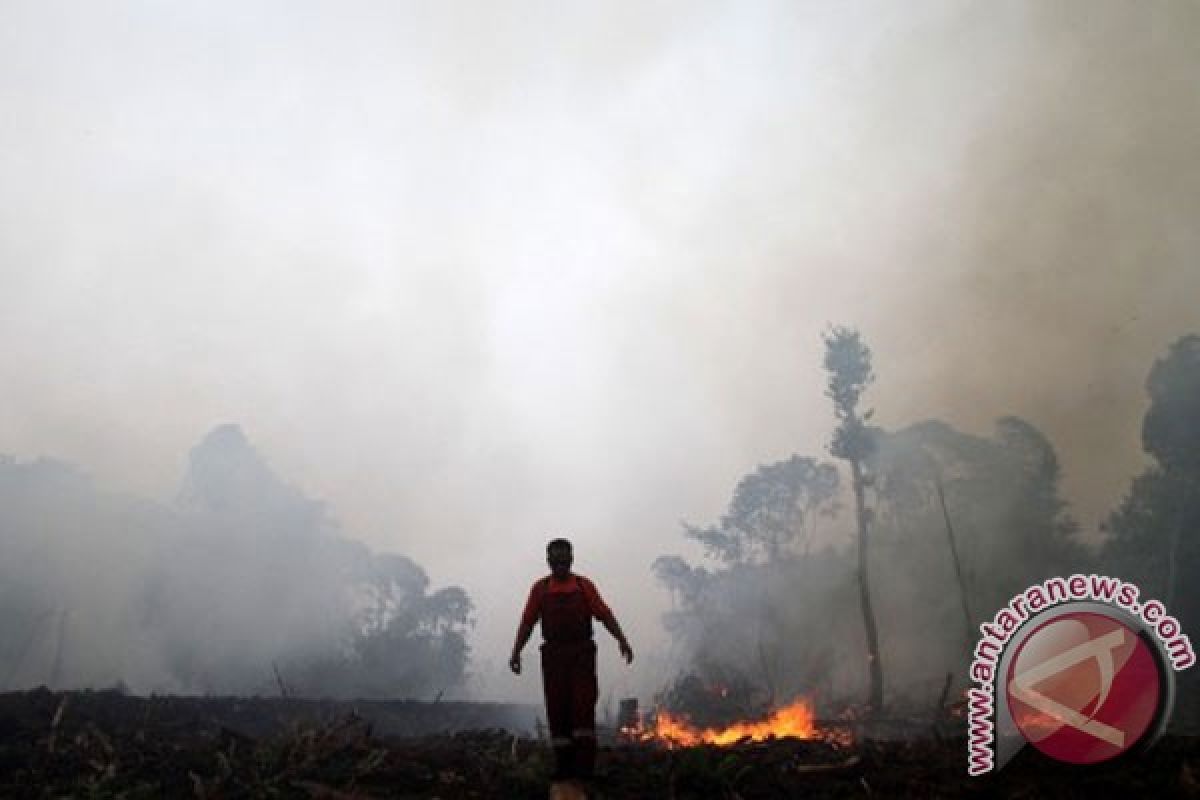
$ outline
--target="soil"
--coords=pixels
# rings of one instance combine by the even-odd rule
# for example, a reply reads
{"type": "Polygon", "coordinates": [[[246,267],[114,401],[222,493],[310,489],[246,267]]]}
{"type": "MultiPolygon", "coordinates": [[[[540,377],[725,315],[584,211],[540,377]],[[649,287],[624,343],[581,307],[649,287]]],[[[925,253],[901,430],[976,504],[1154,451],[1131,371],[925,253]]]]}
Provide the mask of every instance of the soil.
{"type": "MultiPolygon", "coordinates": [[[[549,788],[550,752],[543,743],[500,728],[464,728],[406,736],[384,731],[369,715],[383,706],[288,699],[132,697],[115,692],[56,692],[41,689],[0,695],[0,797],[23,798],[443,798],[546,798],[549,788]]],[[[967,777],[964,739],[952,736],[863,741],[848,745],[788,739],[723,747],[701,747],[672,750],[645,744],[610,744],[600,749],[597,779],[589,786],[592,798],[687,798],[980,797],[1200,797],[1200,737],[1168,735],[1147,753],[1120,762],[1083,768],[1054,763],[1028,747],[1000,772],[981,778],[967,777]]],[[[485,719],[488,714],[450,703],[444,708],[410,708],[427,723],[438,716],[485,719]]],[[[401,714],[392,706],[390,729],[402,728],[401,714]]]]}

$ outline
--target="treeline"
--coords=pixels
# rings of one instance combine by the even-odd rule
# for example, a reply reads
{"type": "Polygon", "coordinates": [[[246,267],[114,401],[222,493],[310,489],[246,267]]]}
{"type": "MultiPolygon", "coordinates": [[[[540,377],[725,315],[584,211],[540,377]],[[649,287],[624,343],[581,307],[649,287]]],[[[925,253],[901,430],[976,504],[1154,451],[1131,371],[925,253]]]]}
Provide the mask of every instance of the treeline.
{"type": "Polygon", "coordinates": [[[860,402],[873,377],[870,351],[856,331],[838,328],[826,333],[824,364],[838,427],[830,435],[830,460],[800,455],[759,467],[738,482],[725,515],[709,526],[684,525],[683,535],[704,545],[706,562],[692,565],[679,556],[662,556],[652,567],[674,602],[663,623],[676,644],[680,679],[667,698],[680,699],[682,687],[721,686],[724,698],[732,686],[743,707],[760,707],[804,692],[831,710],[847,707],[930,710],[951,688],[964,686],[967,655],[978,635],[978,625],[1026,586],[1054,575],[1098,571],[1137,581],[1146,593],[1162,598],[1187,629],[1200,630],[1200,544],[1200,502],[1200,336],[1183,336],[1153,365],[1146,385],[1151,399],[1143,427],[1144,450],[1155,460],[1104,523],[1102,545],[1086,545],[1061,493],[1059,462],[1049,439],[1030,422],[1012,416],[999,419],[990,438],[967,434],[935,419],[890,431],[871,424],[873,412],[860,402]]]}
{"type": "Polygon", "coordinates": [[[22,464],[8,457],[0,462],[0,652],[0,690],[47,684],[53,687],[123,686],[142,692],[430,698],[462,684],[468,655],[465,633],[472,609],[468,595],[458,586],[434,590],[421,567],[404,556],[376,552],[341,534],[322,506],[278,478],[235,425],[216,428],[191,451],[183,487],[172,505],[100,491],[86,475],[67,464],[46,460],[22,464]]]}

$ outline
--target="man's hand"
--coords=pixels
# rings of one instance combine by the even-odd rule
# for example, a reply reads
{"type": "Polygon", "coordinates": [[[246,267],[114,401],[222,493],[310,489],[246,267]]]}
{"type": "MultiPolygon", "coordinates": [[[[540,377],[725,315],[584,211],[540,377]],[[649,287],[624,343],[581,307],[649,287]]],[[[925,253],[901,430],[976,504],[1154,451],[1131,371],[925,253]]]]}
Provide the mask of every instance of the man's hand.
{"type": "Polygon", "coordinates": [[[511,652],[509,662],[509,666],[513,673],[519,675],[521,672],[521,652],[531,636],[533,625],[522,622],[518,629],[511,652]]]}
{"type": "Polygon", "coordinates": [[[633,660],[633,651],[627,640],[621,640],[619,643],[619,648],[621,656],[626,660],[627,664],[631,664],[633,660]]]}

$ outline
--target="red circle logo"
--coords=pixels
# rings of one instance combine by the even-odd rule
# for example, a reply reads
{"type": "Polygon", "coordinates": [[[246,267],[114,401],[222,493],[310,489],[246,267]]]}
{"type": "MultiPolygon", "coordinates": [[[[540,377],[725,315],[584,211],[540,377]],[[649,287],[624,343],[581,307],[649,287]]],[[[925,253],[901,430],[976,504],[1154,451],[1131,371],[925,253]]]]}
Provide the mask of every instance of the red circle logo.
{"type": "Polygon", "coordinates": [[[1069,763],[1090,764],[1114,758],[1136,746],[1158,716],[1163,690],[1157,655],[1138,633],[1116,618],[1098,612],[1068,612],[1039,626],[1020,645],[1009,666],[1006,689],[1011,716],[1024,738],[1048,756],[1069,763]]]}

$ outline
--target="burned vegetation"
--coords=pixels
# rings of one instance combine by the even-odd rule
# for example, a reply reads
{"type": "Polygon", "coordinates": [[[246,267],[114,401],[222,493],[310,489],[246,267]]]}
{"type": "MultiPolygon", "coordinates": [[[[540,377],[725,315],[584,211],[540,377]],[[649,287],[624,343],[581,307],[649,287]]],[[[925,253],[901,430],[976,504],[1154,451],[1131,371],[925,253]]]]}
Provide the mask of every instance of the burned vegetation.
{"type": "MultiPolygon", "coordinates": [[[[552,766],[545,743],[488,725],[487,713],[451,705],[439,710],[424,704],[309,703],[285,699],[133,697],[116,692],[53,692],[41,689],[0,695],[0,796],[16,798],[71,797],[286,798],[367,799],[374,798],[544,798],[552,766]]],[[[881,796],[928,797],[1095,797],[1122,790],[1137,796],[1196,796],[1200,791],[1200,744],[1193,738],[1169,736],[1140,760],[1080,771],[1024,753],[998,774],[970,780],[963,769],[963,739],[929,737],[901,739],[862,739],[845,746],[823,739],[779,738],[672,747],[661,742],[608,740],[601,748],[592,798],[700,798],[858,797],[881,796]]],[[[499,708],[490,710],[492,723],[504,718],[499,708]]]]}

